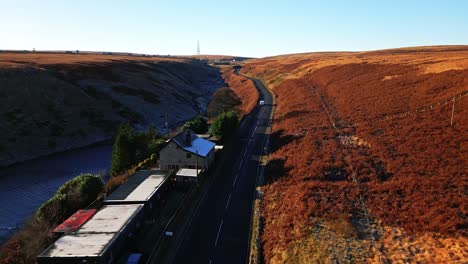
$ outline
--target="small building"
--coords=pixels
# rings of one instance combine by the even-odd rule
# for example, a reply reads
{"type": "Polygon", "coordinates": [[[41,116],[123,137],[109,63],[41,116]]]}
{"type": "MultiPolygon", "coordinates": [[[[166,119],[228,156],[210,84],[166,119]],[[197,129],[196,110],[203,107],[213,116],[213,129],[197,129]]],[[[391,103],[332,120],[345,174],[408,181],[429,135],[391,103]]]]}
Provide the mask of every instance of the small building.
{"type": "Polygon", "coordinates": [[[141,225],[143,216],[142,204],[130,204],[128,205],[105,205],[98,211],[84,224],[74,232],[64,235],[40,254],[37,258],[38,264],[75,263],[113,263],[118,259],[120,254],[127,245],[131,244],[136,232],[141,225]]]}
{"type": "Polygon", "coordinates": [[[168,144],[160,151],[160,165],[161,169],[175,169],[177,170],[182,168],[197,169],[208,169],[211,164],[214,160],[214,153],[215,143],[197,136],[194,132],[187,128],[186,130],[178,134],[174,137],[168,140],[168,144]]]}
{"type": "Polygon", "coordinates": [[[95,209],[83,209],[76,212],[53,230],[54,233],[68,233],[76,231],[79,228],[86,222],[95,214],[97,210],[95,209]]]}
{"type": "Polygon", "coordinates": [[[170,189],[170,178],[173,171],[169,170],[140,170],[133,175],[123,184],[113,192],[104,200],[104,204],[143,204],[144,206],[145,215],[149,218],[154,219],[157,215],[154,213],[159,213],[160,209],[165,202],[167,194],[170,189]]]}

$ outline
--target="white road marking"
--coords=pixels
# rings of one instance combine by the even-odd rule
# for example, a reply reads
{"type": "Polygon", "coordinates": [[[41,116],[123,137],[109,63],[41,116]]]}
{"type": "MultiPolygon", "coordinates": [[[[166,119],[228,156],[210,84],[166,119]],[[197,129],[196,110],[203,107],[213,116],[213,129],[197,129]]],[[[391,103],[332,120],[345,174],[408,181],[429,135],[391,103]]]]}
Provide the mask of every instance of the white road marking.
{"type": "Polygon", "coordinates": [[[237,179],[239,175],[240,174],[236,174],[234,181],[232,186],[234,187],[236,183],[237,179]]]}
{"type": "Polygon", "coordinates": [[[227,210],[227,208],[228,208],[232,193],[230,193],[226,204],[225,210],[227,210]]]}
{"type": "Polygon", "coordinates": [[[242,159],[239,165],[239,168],[238,169],[240,170],[243,164],[243,161],[245,160],[242,159]]]}
{"type": "Polygon", "coordinates": [[[223,224],[223,220],[222,220],[218,230],[217,236],[215,242],[215,246],[217,246],[218,241],[221,230],[223,224]]]}
{"type": "Polygon", "coordinates": [[[253,137],[258,127],[259,123],[258,121],[255,127],[251,136],[249,137],[252,138],[253,137]]]}
{"type": "Polygon", "coordinates": [[[212,260],[210,258],[209,264],[213,263],[212,262],[212,260]]]}

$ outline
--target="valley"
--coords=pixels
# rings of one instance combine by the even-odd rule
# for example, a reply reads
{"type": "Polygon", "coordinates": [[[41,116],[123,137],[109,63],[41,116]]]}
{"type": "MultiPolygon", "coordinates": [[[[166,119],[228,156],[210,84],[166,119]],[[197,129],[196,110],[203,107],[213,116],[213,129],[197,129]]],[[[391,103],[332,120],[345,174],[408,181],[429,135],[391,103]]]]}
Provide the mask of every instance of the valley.
{"type": "MultiPolygon", "coordinates": [[[[240,142],[224,158],[234,162],[219,166],[224,177],[213,176],[213,185],[207,188],[205,197],[218,197],[202,199],[188,222],[188,228],[167,257],[180,264],[190,260],[235,262],[247,260],[246,248],[252,234],[259,231],[257,259],[269,263],[373,263],[414,262],[457,263],[467,258],[466,162],[468,155],[466,144],[468,79],[468,49],[464,46],[433,46],[362,52],[336,52],[295,54],[223,63],[213,61],[223,57],[216,56],[207,61],[192,58],[112,56],[82,54],[66,55],[37,54],[24,63],[20,54],[0,61],[3,90],[3,114],[0,124],[6,131],[0,146],[3,165],[110,140],[119,122],[128,122],[140,130],[153,123],[161,133],[166,133],[166,115],[170,131],[198,113],[213,117],[228,108],[234,109],[244,120],[239,129],[240,142]],[[247,237],[248,220],[258,210],[260,222],[247,237]],[[213,224],[199,228],[200,223],[209,221],[213,224]],[[268,106],[258,105],[266,97],[268,106]],[[244,149],[244,156],[237,156],[244,149]]],[[[94,172],[108,169],[109,145],[69,151],[70,158],[52,156],[30,161],[4,169],[5,196],[15,196],[8,190],[21,188],[21,195],[12,200],[21,210],[1,216],[6,227],[14,215],[18,224],[58,187],[80,168],[94,172]],[[56,170],[48,171],[31,165],[42,160],[45,167],[56,162],[56,170]],[[15,178],[25,177],[14,188],[15,178]],[[28,212],[24,210],[24,203],[29,203],[28,212]],[[34,183],[22,186],[25,181],[34,183]]]]}
{"type": "Polygon", "coordinates": [[[20,53],[1,52],[0,57],[0,125],[3,134],[0,140],[0,166],[5,166],[37,157],[111,140],[119,124],[123,122],[128,122],[141,129],[153,123],[163,133],[180,125],[200,112],[205,112],[213,92],[224,84],[218,69],[209,66],[206,62],[195,59],[164,57],[146,57],[93,54],[20,53]],[[169,124],[166,128],[166,117],[169,124]]]}

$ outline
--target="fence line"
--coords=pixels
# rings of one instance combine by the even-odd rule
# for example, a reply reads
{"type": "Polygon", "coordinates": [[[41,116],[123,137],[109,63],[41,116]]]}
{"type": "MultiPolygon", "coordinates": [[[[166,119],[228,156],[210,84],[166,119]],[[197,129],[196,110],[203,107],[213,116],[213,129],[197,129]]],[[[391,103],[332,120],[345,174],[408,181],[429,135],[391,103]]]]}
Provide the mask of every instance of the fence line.
{"type": "MultiPolygon", "coordinates": [[[[352,179],[354,183],[358,193],[358,198],[361,209],[364,215],[364,220],[366,221],[367,227],[371,237],[373,249],[377,251],[378,249],[376,244],[376,240],[374,235],[375,231],[370,221],[367,207],[364,200],[361,187],[359,182],[356,176],[356,172],[351,163],[350,165],[352,172],[352,179]]],[[[308,84],[314,91],[317,95],[320,101],[322,106],[327,114],[328,118],[330,121],[331,125],[336,132],[340,132],[339,128],[335,125],[336,123],[330,113],[327,106],[324,101],[317,88],[308,84]]],[[[378,254],[379,261],[387,263],[388,261],[384,255],[383,257],[386,259],[382,259],[380,254],[378,254]]],[[[348,149],[346,149],[345,154],[349,160],[351,160],[351,156],[348,149]]],[[[383,252],[379,252],[383,254],[383,252]]]]}
{"type": "MultiPolygon", "coordinates": [[[[447,105],[451,103],[455,104],[456,102],[461,100],[468,95],[468,90],[450,97],[436,103],[435,103],[421,107],[419,107],[414,110],[407,111],[381,115],[381,116],[369,118],[364,119],[358,122],[351,123],[348,125],[340,125],[338,120],[336,124],[331,117],[329,110],[325,107],[320,95],[318,95],[320,100],[321,100],[321,104],[324,109],[331,124],[329,125],[318,126],[306,128],[301,128],[300,131],[303,135],[310,131],[313,132],[326,130],[331,129],[336,129],[337,127],[344,128],[354,128],[364,123],[393,120],[399,118],[404,118],[409,116],[414,113],[422,113],[435,110],[436,107],[443,106],[447,105]]],[[[317,88],[311,87],[315,90],[317,88]]],[[[453,123],[453,119],[451,122],[453,123]]]]}

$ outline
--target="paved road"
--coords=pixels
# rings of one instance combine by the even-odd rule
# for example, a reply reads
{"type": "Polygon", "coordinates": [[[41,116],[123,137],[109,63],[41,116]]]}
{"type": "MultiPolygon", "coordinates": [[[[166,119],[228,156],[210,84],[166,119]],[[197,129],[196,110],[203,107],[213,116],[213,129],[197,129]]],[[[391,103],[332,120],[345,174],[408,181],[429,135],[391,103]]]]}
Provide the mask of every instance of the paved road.
{"type": "Polygon", "coordinates": [[[188,228],[184,239],[178,250],[174,263],[237,263],[247,263],[250,231],[250,224],[254,194],[259,166],[258,158],[261,154],[266,140],[265,129],[269,122],[272,105],[272,94],[257,80],[253,79],[260,93],[260,98],[265,101],[265,105],[256,108],[248,119],[240,126],[240,142],[232,152],[226,154],[231,161],[222,169],[222,173],[216,176],[205,197],[202,201],[188,228]]]}

